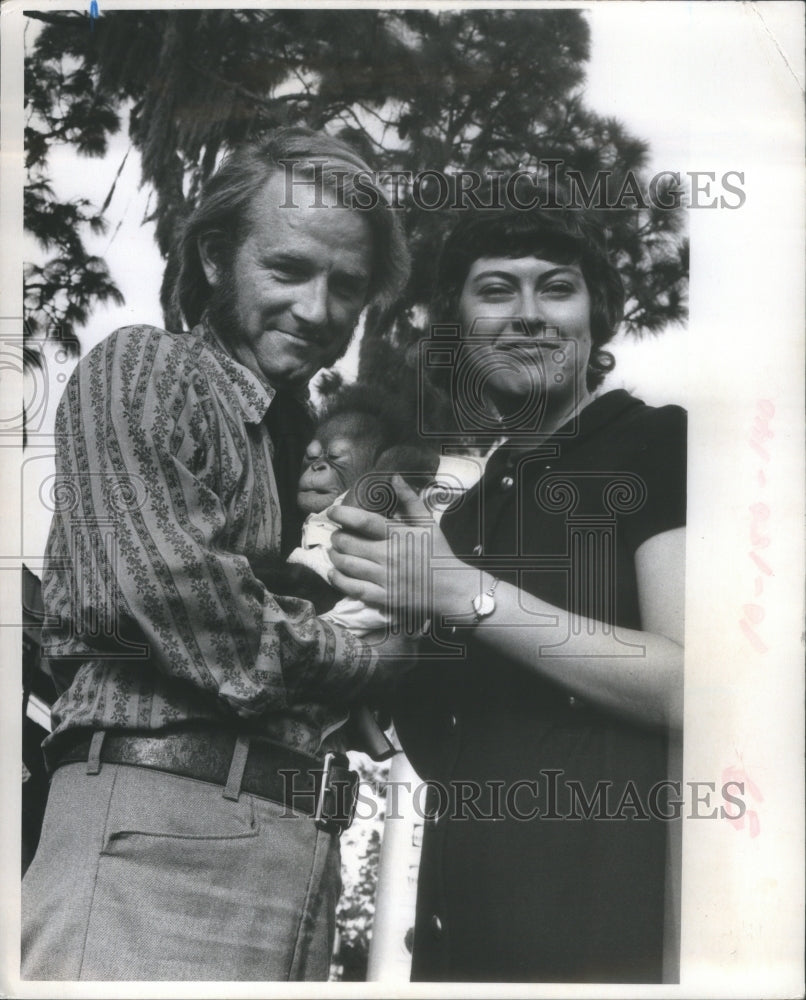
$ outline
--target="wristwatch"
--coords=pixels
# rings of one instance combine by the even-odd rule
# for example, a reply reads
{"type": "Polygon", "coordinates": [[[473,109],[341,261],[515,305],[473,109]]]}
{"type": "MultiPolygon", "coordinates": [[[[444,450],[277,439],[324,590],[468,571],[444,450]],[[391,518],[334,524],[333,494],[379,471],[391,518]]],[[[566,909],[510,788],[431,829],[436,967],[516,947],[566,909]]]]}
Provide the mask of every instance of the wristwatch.
{"type": "Polygon", "coordinates": [[[477,624],[478,622],[492,614],[495,610],[496,604],[494,597],[495,590],[499,582],[498,578],[493,577],[491,586],[487,590],[476,595],[472,600],[472,606],[475,613],[473,624],[477,624]]]}

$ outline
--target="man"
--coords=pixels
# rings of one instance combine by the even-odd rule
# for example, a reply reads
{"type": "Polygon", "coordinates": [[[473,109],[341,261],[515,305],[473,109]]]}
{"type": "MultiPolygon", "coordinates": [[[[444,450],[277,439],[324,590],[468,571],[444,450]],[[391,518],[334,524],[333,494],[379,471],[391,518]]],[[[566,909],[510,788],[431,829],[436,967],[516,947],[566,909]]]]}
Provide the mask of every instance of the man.
{"type": "Polygon", "coordinates": [[[408,262],[400,225],[363,161],[341,141],[303,129],[287,129],[231,154],[209,183],[185,230],[176,299],[192,332],[175,334],[142,325],[117,331],[81,360],[59,405],[56,501],[42,591],[50,623],[43,644],[63,691],[53,710],[54,728],[44,747],[53,782],[40,847],[24,881],[22,973],[24,978],[140,980],[326,979],[340,884],[338,835],[349,821],[350,780],[338,734],[351,702],[365,697],[377,667],[377,650],[315,617],[310,602],[269,593],[252,572],[252,564],[297,545],[296,482],[310,423],[305,402],[309,379],[344,354],[364,305],[391,302],[406,279],[408,262]]]}

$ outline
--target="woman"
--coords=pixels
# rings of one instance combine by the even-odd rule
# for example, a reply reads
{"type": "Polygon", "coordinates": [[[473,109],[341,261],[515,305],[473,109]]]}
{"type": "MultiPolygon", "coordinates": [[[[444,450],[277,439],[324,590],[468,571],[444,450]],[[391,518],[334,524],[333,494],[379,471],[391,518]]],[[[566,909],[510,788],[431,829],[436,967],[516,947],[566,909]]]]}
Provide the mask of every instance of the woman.
{"type": "MultiPolygon", "coordinates": [[[[386,541],[386,523],[375,515],[340,510],[334,544],[335,584],[352,596],[406,610],[419,599],[417,585],[390,590],[386,580],[415,580],[433,570],[432,644],[395,689],[395,720],[402,743],[418,773],[431,782],[436,821],[426,822],[419,886],[412,978],[459,981],[661,981],[670,821],[675,812],[668,767],[669,736],[681,725],[685,492],[685,413],[677,407],[651,408],[622,390],[594,395],[613,359],[604,349],[622,316],[623,289],[596,222],[580,210],[535,210],[469,214],[448,237],[440,262],[433,320],[460,322],[462,340],[455,364],[476,375],[456,379],[455,409],[465,417],[476,396],[494,407],[506,438],[489,459],[482,479],[434,525],[405,529],[433,534],[431,570],[386,541]]],[[[400,484],[411,514],[425,512],[417,499],[400,484]]]]}

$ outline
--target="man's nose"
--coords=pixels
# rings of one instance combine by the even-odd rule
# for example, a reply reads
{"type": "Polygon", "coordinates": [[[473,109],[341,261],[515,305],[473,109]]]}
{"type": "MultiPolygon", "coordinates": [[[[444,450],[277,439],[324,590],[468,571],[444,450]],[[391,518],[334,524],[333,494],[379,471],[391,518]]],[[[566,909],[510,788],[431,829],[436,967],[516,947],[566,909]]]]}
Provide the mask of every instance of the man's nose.
{"type": "Polygon", "coordinates": [[[298,287],[297,294],[292,310],[295,317],[302,322],[311,326],[319,326],[326,323],[328,316],[328,283],[326,275],[317,275],[298,287]]]}

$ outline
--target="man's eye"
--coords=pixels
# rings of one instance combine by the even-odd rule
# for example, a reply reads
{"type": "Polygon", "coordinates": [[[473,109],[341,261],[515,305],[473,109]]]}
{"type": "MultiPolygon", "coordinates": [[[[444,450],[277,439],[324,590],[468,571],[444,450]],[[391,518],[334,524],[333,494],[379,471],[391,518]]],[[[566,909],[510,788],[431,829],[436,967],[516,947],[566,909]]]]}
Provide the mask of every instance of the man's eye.
{"type": "Polygon", "coordinates": [[[347,278],[333,282],[332,287],[333,293],[339,298],[346,301],[352,301],[362,299],[366,293],[366,284],[362,281],[347,278]]]}
{"type": "Polygon", "coordinates": [[[278,281],[288,283],[297,283],[305,279],[301,269],[290,267],[274,267],[274,275],[278,281]]]}
{"type": "Polygon", "coordinates": [[[294,260],[289,258],[277,258],[267,257],[262,261],[262,265],[265,270],[270,273],[272,277],[279,281],[290,282],[297,282],[305,279],[306,269],[303,262],[294,260]]]}

